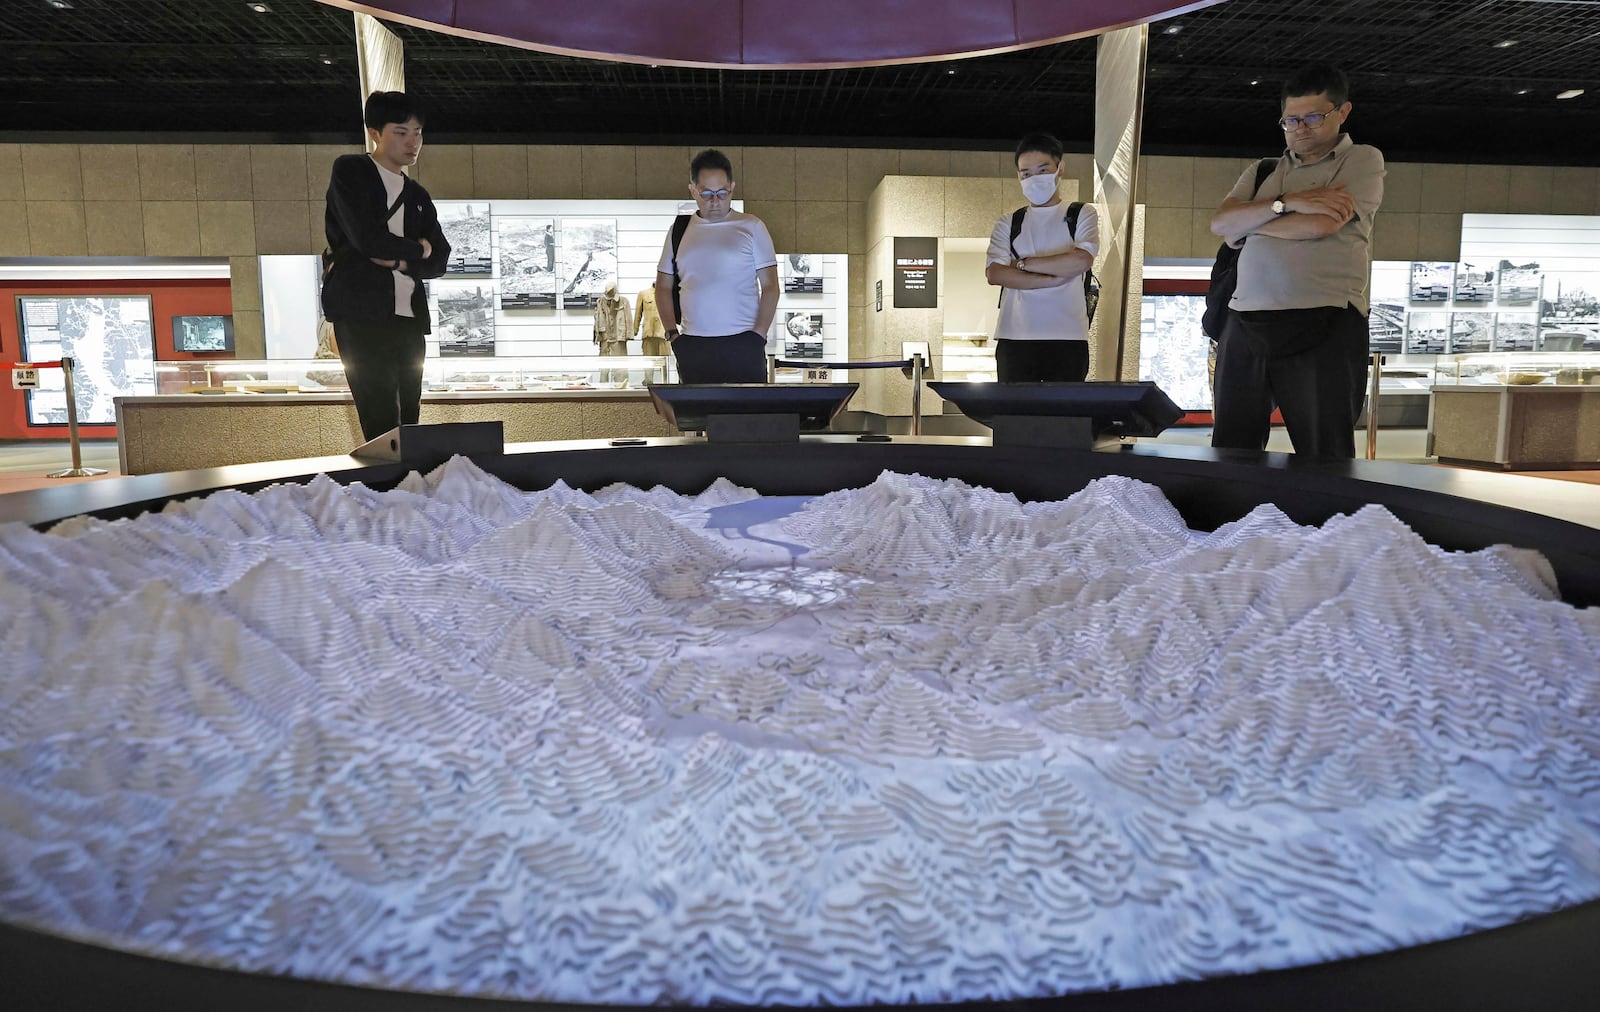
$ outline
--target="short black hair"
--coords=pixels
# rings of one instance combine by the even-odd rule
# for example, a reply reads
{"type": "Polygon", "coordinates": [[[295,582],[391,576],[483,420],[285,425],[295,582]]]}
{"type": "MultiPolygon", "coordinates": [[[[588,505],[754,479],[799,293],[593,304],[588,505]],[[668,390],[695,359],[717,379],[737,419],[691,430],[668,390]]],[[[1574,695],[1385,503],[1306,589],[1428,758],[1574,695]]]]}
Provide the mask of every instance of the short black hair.
{"type": "Polygon", "coordinates": [[[1045,132],[1034,132],[1026,135],[1018,142],[1014,154],[1014,164],[1019,161],[1022,154],[1029,152],[1037,152],[1045,154],[1059,162],[1063,156],[1063,149],[1061,141],[1053,135],[1045,132]]]}
{"type": "Polygon", "coordinates": [[[419,125],[425,125],[425,114],[420,102],[405,92],[393,91],[378,91],[370,94],[364,106],[364,121],[367,128],[381,132],[386,125],[392,123],[403,124],[415,118],[419,125]]]}
{"type": "Polygon", "coordinates": [[[706,170],[719,170],[725,173],[730,181],[734,180],[731,162],[721,150],[707,148],[699,152],[692,158],[690,181],[697,182],[700,174],[706,170]]]}
{"type": "Polygon", "coordinates": [[[1344,72],[1327,63],[1313,63],[1303,67],[1284,82],[1280,105],[1290,98],[1315,95],[1325,93],[1336,108],[1348,101],[1350,88],[1348,79],[1344,72]]]}

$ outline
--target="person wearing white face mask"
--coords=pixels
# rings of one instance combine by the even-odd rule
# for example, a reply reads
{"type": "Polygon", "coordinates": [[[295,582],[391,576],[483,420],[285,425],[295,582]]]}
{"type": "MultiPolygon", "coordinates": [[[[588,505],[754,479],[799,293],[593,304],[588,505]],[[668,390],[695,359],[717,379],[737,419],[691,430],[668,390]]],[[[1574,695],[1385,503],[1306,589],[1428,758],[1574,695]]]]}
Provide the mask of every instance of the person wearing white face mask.
{"type": "Polygon", "coordinates": [[[1015,162],[1020,185],[1029,205],[997,220],[987,254],[987,282],[1002,288],[1001,309],[995,335],[998,379],[1002,382],[1081,382],[1087,377],[1089,313],[1085,295],[1084,276],[1091,268],[1098,249],[1098,217],[1092,203],[1063,205],[1058,192],[1063,154],[1061,143],[1051,135],[1041,133],[1026,135],[1016,147],[1015,162]]]}

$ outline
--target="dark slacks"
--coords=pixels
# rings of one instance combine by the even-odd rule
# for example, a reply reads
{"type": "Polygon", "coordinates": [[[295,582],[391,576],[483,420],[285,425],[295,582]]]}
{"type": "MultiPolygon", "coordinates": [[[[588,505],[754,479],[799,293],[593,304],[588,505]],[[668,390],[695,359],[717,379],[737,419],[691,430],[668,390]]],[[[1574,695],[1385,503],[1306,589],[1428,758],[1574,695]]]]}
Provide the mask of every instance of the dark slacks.
{"type": "Polygon", "coordinates": [[[682,335],[671,342],[670,347],[676,360],[680,382],[687,384],[764,383],[768,380],[765,354],[766,338],[753,330],[734,335],[715,337],[682,335]]]}
{"type": "Polygon", "coordinates": [[[419,420],[425,341],[420,321],[401,317],[375,321],[344,320],[335,324],[337,344],[357,411],[364,439],[370,440],[402,424],[416,424],[419,420]]]}
{"type": "Polygon", "coordinates": [[[1072,340],[1017,340],[999,339],[996,343],[997,379],[1002,383],[1025,382],[1081,382],[1086,379],[1089,366],[1088,341],[1072,340]]]}
{"type": "Polygon", "coordinates": [[[1369,333],[1367,317],[1352,306],[1248,313],[1229,312],[1218,347],[1215,381],[1213,447],[1263,450],[1268,440],[1273,403],[1279,407],[1296,454],[1347,459],[1355,457],[1354,424],[1363,404],[1368,368],[1369,333]]]}

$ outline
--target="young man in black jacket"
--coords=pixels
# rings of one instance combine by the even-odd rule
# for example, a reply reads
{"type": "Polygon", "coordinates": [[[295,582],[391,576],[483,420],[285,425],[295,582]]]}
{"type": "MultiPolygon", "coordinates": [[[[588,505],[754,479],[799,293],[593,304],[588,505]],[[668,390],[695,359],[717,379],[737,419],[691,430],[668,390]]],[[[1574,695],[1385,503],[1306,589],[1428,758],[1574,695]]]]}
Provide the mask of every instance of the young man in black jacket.
{"type": "Polygon", "coordinates": [[[322,289],[324,316],[335,325],[339,350],[365,439],[370,440],[401,424],[415,424],[419,420],[425,337],[432,330],[423,280],[443,275],[451,251],[427,190],[403,174],[405,167],[415,164],[423,142],[423,113],[415,101],[402,92],[374,92],[365,104],[365,126],[374,147],[370,155],[344,155],[335,161],[327,194],[326,233],[333,260],[322,289]]]}

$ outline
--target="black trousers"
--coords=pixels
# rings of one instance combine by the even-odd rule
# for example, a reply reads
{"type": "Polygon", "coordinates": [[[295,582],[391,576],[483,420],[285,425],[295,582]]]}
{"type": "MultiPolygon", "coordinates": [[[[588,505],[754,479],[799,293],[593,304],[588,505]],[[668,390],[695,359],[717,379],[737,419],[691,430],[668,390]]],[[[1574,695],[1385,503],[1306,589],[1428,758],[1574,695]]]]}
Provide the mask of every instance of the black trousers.
{"type": "Polygon", "coordinates": [[[425,341],[420,320],[398,317],[376,321],[345,320],[335,324],[337,344],[357,411],[364,439],[370,440],[402,424],[416,424],[419,420],[425,341]]]}
{"type": "Polygon", "coordinates": [[[1089,366],[1088,341],[1072,340],[1017,340],[999,339],[996,343],[997,379],[1002,383],[1025,382],[1081,382],[1086,379],[1089,366]]]}
{"type": "Polygon", "coordinates": [[[1370,340],[1366,315],[1352,306],[1248,313],[1229,312],[1218,347],[1215,381],[1213,447],[1263,450],[1267,444],[1274,401],[1280,410],[1296,454],[1349,459],[1355,456],[1354,426],[1363,404],[1368,368],[1370,340]]]}
{"type": "Polygon", "coordinates": [[[767,377],[764,336],[754,331],[747,331],[735,335],[715,337],[680,336],[671,342],[670,347],[676,360],[680,382],[687,384],[766,383],[767,377]]]}

